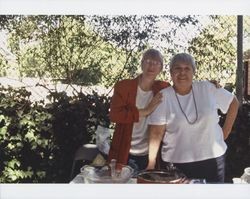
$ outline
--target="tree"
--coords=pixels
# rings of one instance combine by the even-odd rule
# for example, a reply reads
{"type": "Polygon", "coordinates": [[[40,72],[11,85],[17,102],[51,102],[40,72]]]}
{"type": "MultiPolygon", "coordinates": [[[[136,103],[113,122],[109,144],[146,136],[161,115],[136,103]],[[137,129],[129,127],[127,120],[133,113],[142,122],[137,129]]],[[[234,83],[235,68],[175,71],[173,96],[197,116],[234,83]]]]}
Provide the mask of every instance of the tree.
{"type": "Polygon", "coordinates": [[[0,76],[5,76],[6,74],[7,65],[7,61],[4,56],[0,54],[0,76]]]}
{"type": "MultiPolygon", "coordinates": [[[[109,16],[93,16],[89,19],[94,28],[94,30],[97,34],[101,35],[104,40],[108,41],[115,45],[116,48],[120,48],[125,51],[126,63],[125,61],[123,69],[120,73],[116,78],[114,82],[126,77],[126,70],[128,73],[128,77],[134,76],[140,71],[139,65],[142,52],[147,48],[153,47],[159,49],[163,54],[166,61],[168,62],[169,59],[179,46],[176,42],[175,37],[177,30],[188,25],[194,26],[200,22],[195,16],[186,16],[180,17],[172,15],[144,15],[140,16],[136,15],[117,15],[113,16],[107,15],[109,16]]],[[[166,73],[167,72],[163,71],[162,79],[166,79],[166,73]]]]}
{"type": "Polygon", "coordinates": [[[191,41],[188,50],[195,58],[196,62],[198,68],[196,76],[197,79],[215,79],[219,81],[223,84],[228,83],[235,84],[236,59],[236,42],[235,38],[236,34],[236,20],[234,16],[216,16],[211,19],[212,20],[200,33],[200,34],[191,41]]]}
{"type": "Polygon", "coordinates": [[[140,63],[140,56],[143,50],[148,47],[158,47],[166,55],[172,53],[175,46],[174,42],[171,38],[175,33],[177,28],[190,24],[194,25],[199,22],[193,17],[189,16],[185,17],[167,16],[124,16],[117,16],[17,16],[13,19],[8,27],[11,35],[10,40],[10,46],[12,50],[16,55],[20,68],[21,76],[50,77],[56,79],[62,79],[68,83],[75,83],[89,85],[102,84],[108,86],[112,85],[121,78],[125,78],[133,76],[137,73],[140,63]],[[160,47],[163,41],[173,44],[171,48],[160,47]],[[171,23],[175,24],[175,28],[168,28],[171,23]],[[157,39],[159,43],[153,43],[157,39]]]}
{"type": "Polygon", "coordinates": [[[48,77],[61,80],[68,83],[75,83],[87,85],[97,84],[103,81],[103,77],[105,77],[105,71],[107,70],[112,71],[108,67],[110,63],[105,63],[107,58],[111,57],[115,58],[119,52],[111,47],[107,42],[105,42],[97,35],[93,33],[85,22],[85,17],[69,16],[21,16],[12,22],[12,27],[8,27],[12,30],[10,40],[10,46],[13,52],[17,55],[17,59],[20,66],[20,72],[22,76],[44,77],[48,77]],[[81,79],[77,79],[78,77],[82,77],[82,74],[88,72],[87,78],[81,79]],[[80,74],[75,73],[80,72],[80,74]]]}
{"type": "Polygon", "coordinates": [[[7,28],[9,24],[9,22],[15,18],[15,16],[11,15],[0,15],[0,30],[7,28]]]}

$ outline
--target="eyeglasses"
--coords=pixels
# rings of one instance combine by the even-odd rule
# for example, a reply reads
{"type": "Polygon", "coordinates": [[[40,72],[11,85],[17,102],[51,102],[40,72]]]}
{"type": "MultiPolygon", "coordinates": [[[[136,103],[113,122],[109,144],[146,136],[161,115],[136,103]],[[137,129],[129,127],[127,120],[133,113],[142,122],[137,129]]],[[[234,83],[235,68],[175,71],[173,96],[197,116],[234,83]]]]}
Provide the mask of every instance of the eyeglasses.
{"type": "Polygon", "coordinates": [[[150,65],[157,66],[161,66],[161,62],[154,60],[147,59],[143,61],[144,64],[148,66],[150,65]]]}

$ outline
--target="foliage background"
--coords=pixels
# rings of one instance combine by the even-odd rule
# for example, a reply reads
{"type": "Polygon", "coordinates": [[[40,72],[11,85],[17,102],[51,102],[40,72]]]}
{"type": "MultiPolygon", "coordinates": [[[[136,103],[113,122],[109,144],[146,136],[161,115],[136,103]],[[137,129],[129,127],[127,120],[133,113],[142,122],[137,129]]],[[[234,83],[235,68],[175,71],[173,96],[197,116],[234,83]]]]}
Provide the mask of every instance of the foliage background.
{"type": "Polygon", "coordinates": [[[98,96],[97,94],[89,95],[80,95],[76,97],[69,97],[63,92],[59,93],[55,92],[51,94],[47,97],[52,98],[52,103],[46,104],[43,101],[32,103],[29,99],[31,93],[27,92],[24,88],[19,89],[7,88],[1,87],[0,106],[0,139],[1,171],[0,182],[4,183],[11,182],[43,182],[47,183],[56,182],[68,182],[70,178],[70,173],[74,154],[77,148],[86,143],[94,142],[94,133],[97,125],[110,125],[107,117],[109,105],[108,106],[109,99],[105,96],[98,96]]]}
{"type": "MultiPolygon", "coordinates": [[[[16,72],[19,77],[27,77],[50,78],[71,84],[112,86],[117,80],[132,77],[139,73],[140,56],[145,49],[149,47],[154,47],[159,49],[163,53],[166,65],[166,69],[162,73],[161,79],[169,78],[167,69],[170,57],[175,53],[182,51],[190,52],[195,58],[199,67],[197,79],[206,78],[217,78],[221,80],[223,84],[228,83],[234,84],[235,80],[236,60],[236,16],[179,16],[169,15],[165,16],[149,15],[127,15],[88,16],[52,15],[51,16],[43,15],[37,16],[33,15],[23,16],[6,16],[0,20],[4,30],[8,32],[8,45],[11,52],[15,57],[18,66],[16,72]]],[[[244,36],[247,44],[249,40],[249,17],[244,17],[244,36]]],[[[8,74],[7,68],[12,66],[4,66],[6,60],[0,57],[2,67],[0,70],[2,74],[8,74]]],[[[250,46],[246,45],[244,49],[247,57],[250,46]]]]}
{"type": "MultiPolygon", "coordinates": [[[[97,85],[111,89],[115,82],[121,79],[135,77],[140,71],[140,57],[144,50],[150,47],[157,48],[163,53],[166,65],[159,79],[169,79],[168,64],[170,57],[175,53],[184,51],[190,53],[195,57],[198,67],[197,79],[220,79],[222,86],[229,82],[231,91],[234,92],[235,84],[236,58],[236,16],[161,16],[149,15],[145,16],[131,15],[97,16],[31,15],[1,15],[0,20],[0,29],[8,35],[8,49],[12,59],[0,50],[0,76],[13,76],[21,80],[26,77],[32,77],[51,81],[55,84],[63,83],[73,87],[74,85],[83,86],[81,90],[75,90],[74,95],[70,96],[65,92],[50,89],[47,98],[40,101],[32,101],[30,92],[25,88],[0,87],[0,182],[5,183],[12,182],[16,183],[33,182],[45,183],[56,182],[61,183],[70,181],[70,172],[75,151],[81,145],[85,143],[95,143],[95,128],[100,124],[112,128],[108,116],[110,93],[103,95],[99,93],[84,94],[83,90],[88,87],[97,85]]],[[[240,111],[232,133],[227,142],[229,148],[227,154],[226,181],[231,182],[232,177],[241,175],[244,168],[250,165],[250,131],[249,105],[245,102],[240,111]]],[[[244,21],[244,38],[250,40],[250,16],[245,16],[244,21]]],[[[246,45],[244,52],[244,60],[249,59],[250,47],[246,45]]],[[[221,115],[221,125],[225,116],[221,115]]]]}

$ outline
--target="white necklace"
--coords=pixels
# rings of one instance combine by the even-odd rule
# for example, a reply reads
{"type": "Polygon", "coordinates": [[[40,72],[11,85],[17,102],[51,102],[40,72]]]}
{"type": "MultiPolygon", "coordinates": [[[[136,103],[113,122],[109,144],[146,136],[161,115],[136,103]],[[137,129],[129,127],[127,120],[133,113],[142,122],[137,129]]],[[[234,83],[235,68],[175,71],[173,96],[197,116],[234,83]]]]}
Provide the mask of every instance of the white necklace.
{"type": "Polygon", "coordinates": [[[179,99],[175,90],[174,88],[174,90],[177,101],[179,106],[181,110],[181,111],[185,117],[188,123],[192,125],[193,124],[197,121],[198,117],[198,114],[196,102],[193,90],[193,88],[191,88],[193,98],[194,102],[195,108],[196,117],[194,121],[191,122],[188,118],[183,109],[180,103],[179,99]]]}

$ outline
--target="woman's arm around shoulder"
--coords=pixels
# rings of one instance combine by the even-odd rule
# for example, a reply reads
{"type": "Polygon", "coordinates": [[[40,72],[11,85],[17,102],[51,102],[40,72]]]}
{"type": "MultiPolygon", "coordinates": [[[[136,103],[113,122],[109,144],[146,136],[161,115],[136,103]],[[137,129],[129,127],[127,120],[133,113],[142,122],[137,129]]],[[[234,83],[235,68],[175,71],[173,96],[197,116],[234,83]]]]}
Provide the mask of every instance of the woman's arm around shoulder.
{"type": "Polygon", "coordinates": [[[159,92],[161,90],[170,86],[172,85],[168,82],[159,80],[156,80],[154,84],[153,83],[153,88],[152,89],[154,93],[155,94],[159,92]]]}

